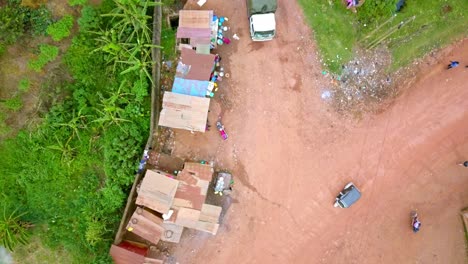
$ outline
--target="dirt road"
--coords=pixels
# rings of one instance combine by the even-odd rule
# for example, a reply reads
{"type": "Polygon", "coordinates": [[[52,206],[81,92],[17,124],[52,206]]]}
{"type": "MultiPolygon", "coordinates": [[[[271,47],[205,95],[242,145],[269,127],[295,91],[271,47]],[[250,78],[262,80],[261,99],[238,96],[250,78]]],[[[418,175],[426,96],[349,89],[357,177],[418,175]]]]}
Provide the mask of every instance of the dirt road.
{"type": "Polygon", "coordinates": [[[468,206],[468,169],[457,166],[456,162],[468,159],[468,69],[460,67],[448,71],[443,68],[449,59],[457,59],[468,65],[468,41],[458,44],[443,52],[443,58],[434,58],[419,67],[419,77],[412,82],[388,109],[377,115],[364,117],[360,120],[347,120],[337,115],[319,95],[330,84],[322,75],[315,46],[311,41],[311,34],[295,1],[280,1],[277,15],[278,37],[272,42],[252,43],[249,39],[245,0],[228,1],[210,0],[202,9],[214,9],[217,14],[228,16],[232,34],[237,33],[242,39],[220,49],[226,70],[231,76],[221,82],[221,92],[212,103],[210,117],[211,124],[221,114],[230,138],[224,143],[214,130],[202,135],[181,131],[176,132],[175,154],[194,159],[214,159],[218,167],[232,169],[237,180],[233,202],[216,237],[193,234],[185,237],[174,254],[179,263],[452,263],[467,263],[463,226],[459,214],[461,208],[468,206]],[[333,207],[334,198],[343,186],[351,180],[362,190],[362,199],[350,209],[337,209],[333,207]],[[411,230],[409,212],[417,208],[422,220],[422,230],[414,235],[411,230]]]}

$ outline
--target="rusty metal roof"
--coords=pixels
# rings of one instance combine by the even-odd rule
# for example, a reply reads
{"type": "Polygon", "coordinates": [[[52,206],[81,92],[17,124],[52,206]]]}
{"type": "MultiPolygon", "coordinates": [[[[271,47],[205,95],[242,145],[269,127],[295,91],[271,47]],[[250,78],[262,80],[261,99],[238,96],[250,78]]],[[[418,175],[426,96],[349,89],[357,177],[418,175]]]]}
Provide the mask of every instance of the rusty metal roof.
{"type": "Polygon", "coordinates": [[[145,257],[145,256],[130,250],[129,248],[124,248],[116,245],[112,245],[110,250],[110,254],[112,258],[116,264],[140,264],[144,263],[145,257]]]}
{"type": "Polygon", "coordinates": [[[209,184],[212,178],[213,173],[213,169],[210,165],[206,164],[196,163],[185,163],[184,168],[177,176],[177,180],[179,180],[179,185],[175,195],[174,200],[173,207],[178,208],[182,207],[194,209],[201,210],[204,203],[205,202],[209,184]]]}
{"type": "Polygon", "coordinates": [[[215,64],[215,54],[198,54],[195,50],[186,48],[181,48],[181,58],[180,63],[184,65],[189,70],[182,72],[178,71],[176,74],[176,77],[193,80],[209,81],[215,64]]]}
{"type": "Polygon", "coordinates": [[[168,212],[172,204],[178,184],[178,181],[171,178],[173,176],[169,174],[162,171],[156,170],[147,170],[146,174],[141,183],[136,201],[136,204],[147,207],[157,212],[164,214],[168,212]]]}
{"type": "Polygon", "coordinates": [[[142,208],[143,207],[138,207],[130,219],[126,227],[127,231],[131,232],[139,236],[144,239],[153,244],[157,244],[165,231],[163,227],[163,219],[142,208]]]}
{"type": "Polygon", "coordinates": [[[205,10],[179,10],[179,21],[177,33],[177,38],[190,38],[194,37],[203,38],[210,38],[211,32],[211,22],[213,18],[213,11],[205,10]]]}
{"type": "Polygon", "coordinates": [[[205,132],[210,100],[209,98],[205,98],[169,92],[165,92],[163,98],[163,108],[160,114],[160,117],[158,125],[168,127],[189,130],[201,132],[205,132]]]}
{"type": "Polygon", "coordinates": [[[146,256],[148,252],[148,248],[135,245],[132,243],[124,241],[118,245],[112,245],[110,250],[110,254],[115,264],[162,264],[163,262],[162,260],[149,257],[146,256]]]}

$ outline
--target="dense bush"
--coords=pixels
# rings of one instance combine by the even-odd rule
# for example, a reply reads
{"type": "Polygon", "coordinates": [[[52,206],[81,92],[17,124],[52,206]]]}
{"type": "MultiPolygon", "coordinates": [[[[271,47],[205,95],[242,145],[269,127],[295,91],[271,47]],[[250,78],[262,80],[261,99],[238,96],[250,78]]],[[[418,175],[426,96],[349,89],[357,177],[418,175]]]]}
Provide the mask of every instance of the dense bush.
{"type": "Polygon", "coordinates": [[[71,15],[67,15],[55,23],[51,24],[47,29],[47,33],[51,36],[53,40],[58,41],[59,41],[69,36],[71,32],[71,30],[73,26],[73,18],[71,15]]]}
{"type": "Polygon", "coordinates": [[[34,35],[40,35],[45,33],[46,29],[51,23],[51,12],[44,6],[35,9],[20,5],[19,2],[13,1],[0,9],[0,45],[9,45],[13,43],[26,32],[29,32],[34,35]]]}
{"type": "Polygon", "coordinates": [[[94,30],[98,29],[98,27],[101,21],[99,14],[97,10],[91,6],[84,6],[81,11],[81,16],[78,20],[79,30],[82,31],[87,31],[94,30]]]}
{"type": "Polygon", "coordinates": [[[25,30],[24,21],[25,15],[20,8],[13,6],[8,5],[0,8],[0,43],[7,45],[14,43],[18,38],[22,36],[25,30]]]}
{"type": "Polygon", "coordinates": [[[378,23],[385,19],[387,19],[396,12],[396,5],[399,0],[374,0],[370,1],[366,1],[358,10],[358,19],[361,23],[366,25],[368,28],[372,24],[378,23]]]}
{"type": "MultiPolygon", "coordinates": [[[[41,235],[49,247],[63,247],[73,256],[76,263],[111,263],[108,253],[109,246],[121,217],[121,211],[134,178],[145,141],[148,137],[150,108],[148,94],[150,80],[142,69],[121,74],[130,66],[124,63],[114,65],[106,63],[106,53],[97,49],[96,35],[90,32],[103,28],[110,28],[113,21],[109,19],[100,19],[101,8],[85,7],[81,17],[78,21],[80,28],[78,35],[74,36],[71,45],[64,55],[64,61],[73,79],[70,83],[62,83],[65,96],[60,96],[63,100],[56,99],[47,113],[42,116],[43,122],[35,131],[23,131],[16,138],[0,142],[0,166],[3,170],[0,186],[4,192],[5,200],[18,205],[28,211],[27,219],[37,225],[46,227],[41,235]]],[[[39,57],[30,63],[32,68],[39,69],[58,54],[58,47],[43,45],[39,57]]],[[[105,1],[107,9],[110,1],[105,1]]]]}
{"type": "Polygon", "coordinates": [[[59,50],[58,47],[50,45],[45,44],[41,44],[43,45],[40,45],[40,52],[36,59],[29,61],[28,66],[33,70],[37,72],[40,72],[45,65],[50,62],[54,60],[55,60],[58,55],[59,50]]]}
{"type": "Polygon", "coordinates": [[[25,10],[26,18],[26,30],[30,30],[34,35],[45,35],[47,29],[50,24],[52,24],[52,15],[50,11],[44,6],[39,7],[38,9],[23,8],[24,12],[25,10]]]}

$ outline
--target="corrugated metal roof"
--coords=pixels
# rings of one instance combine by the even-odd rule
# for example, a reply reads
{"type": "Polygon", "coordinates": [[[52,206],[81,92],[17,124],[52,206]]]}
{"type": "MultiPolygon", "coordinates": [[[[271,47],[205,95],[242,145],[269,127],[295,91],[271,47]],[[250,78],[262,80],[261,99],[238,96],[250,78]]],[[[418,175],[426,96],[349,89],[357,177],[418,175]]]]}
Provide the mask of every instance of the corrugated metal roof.
{"type": "Polygon", "coordinates": [[[191,130],[201,132],[205,132],[210,100],[209,98],[204,98],[173,93],[169,92],[165,92],[163,98],[163,108],[160,114],[159,124],[157,125],[181,129],[191,130]]]}
{"type": "Polygon", "coordinates": [[[110,254],[115,264],[163,264],[163,260],[153,258],[151,257],[147,257],[148,248],[144,247],[140,247],[128,242],[124,241],[118,245],[111,245],[110,254]]]}
{"type": "Polygon", "coordinates": [[[201,210],[204,203],[206,199],[209,183],[212,179],[212,177],[214,170],[209,164],[193,163],[188,162],[184,164],[184,169],[178,174],[177,179],[179,181],[179,185],[175,195],[174,200],[173,207],[177,208],[181,207],[190,208],[198,210],[201,210]]]}
{"type": "Polygon", "coordinates": [[[193,80],[180,78],[176,77],[173,84],[172,91],[174,93],[183,94],[187,95],[200,97],[205,98],[209,84],[211,82],[207,81],[193,80]]]}
{"type": "Polygon", "coordinates": [[[179,243],[183,232],[184,228],[183,226],[177,225],[173,223],[168,222],[164,222],[163,225],[165,231],[161,239],[163,241],[175,243],[179,243]]]}
{"type": "Polygon", "coordinates": [[[181,78],[194,80],[209,81],[215,64],[215,55],[211,54],[199,54],[194,50],[186,48],[181,48],[181,58],[180,63],[185,66],[188,71],[180,72],[181,71],[176,72],[176,76],[181,78]]]}
{"type": "Polygon", "coordinates": [[[206,28],[210,29],[210,24],[213,18],[213,11],[211,10],[180,10],[179,13],[179,22],[178,26],[180,27],[195,28],[206,28]]]}
{"type": "Polygon", "coordinates": [[[208,164],[204,164],[195,162],[186,162],[183,169],[182,173],[188,173],[199,179],[207,181],[211,181],[214,171],[212,166],[208,164]]]}
{"type": "Polygon", "coordinates": [[[165,231],[163,227],[163,220],[157,216],[142,208],[138,207],[130,219],[126,227],[127,231],[131,232],[152,243],[153,244],[157,244],[165,231]]]}
{"type": "Polygon", "coordinates": [[[176,37],[179,38],[189,38],[189,39],[193,38],[197,38],[206,39],[209,41],[211,40],[211,33],[212,33],[210,28],[193,28],[183,27],[179,27],[177,30],[176,37]]]}
{"type": "Polygon", "coordinates": [[[141,183],[136,201],[136,204],[147,207],[153,210],[163,214],[167,213],[172,205],[173,201],[177,188],[179,182],[176,180],[170,178],[171,175],[162,171],[156,170],[147,170],[146,174],[141,183]]]}

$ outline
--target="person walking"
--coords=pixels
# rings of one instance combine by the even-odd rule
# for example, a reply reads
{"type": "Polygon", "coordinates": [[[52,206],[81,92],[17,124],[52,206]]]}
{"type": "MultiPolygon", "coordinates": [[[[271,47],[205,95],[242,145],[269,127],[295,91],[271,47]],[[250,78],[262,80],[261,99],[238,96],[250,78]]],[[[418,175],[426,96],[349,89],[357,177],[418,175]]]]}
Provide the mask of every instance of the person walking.
{"type": "Polygon", "coordinates": [[[447,69],[449,69],[457,67],[459,64],[459,62],[457,61],[450,61],[450,65],[449,63],[447,69]]]}
{"type": "Polygon", "coordinates": [[[458,163],[458,165],[466,167],[468,167],[468,161],[465,161],[461,163],[458,163]]]}

